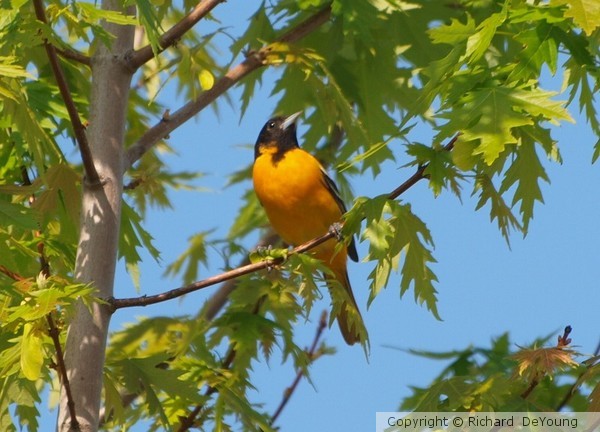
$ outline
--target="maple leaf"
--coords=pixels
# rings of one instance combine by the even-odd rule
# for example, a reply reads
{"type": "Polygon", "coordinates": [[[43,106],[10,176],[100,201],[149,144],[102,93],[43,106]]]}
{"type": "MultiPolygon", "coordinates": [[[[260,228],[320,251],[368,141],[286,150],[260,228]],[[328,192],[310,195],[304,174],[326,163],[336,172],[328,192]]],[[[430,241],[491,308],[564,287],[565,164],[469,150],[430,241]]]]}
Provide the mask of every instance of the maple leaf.
{"type": "Polygon", "coordinates": [[[452,130],[463,130],[463,141],[480,140],[479,145],[474,149],[474,154],[481,154],[486,164],[490,165],[496,160],[507,144],[515,144],[517,140],[512,133],[513,128],[533,124],[532,119],[512,109],[513,102],[497,88],[483,88],[469,94],[465,98],[465,104],[459,108],[455,108],[449,116],[450,120],[449,124],[454,123],[461,126],[452,130]]]}
{"type": "Polygon", "coordinates": [[[499,87],[483,87],[464,95],[462,106],[456,107],[450,112],[446,112],[438,115],[449,120],[441,129],[441,136],[461,129],[462,133],[462,141],[476,141],[480,142],[473,151],[473,155],[481,155],[486,165],[491,165],[499,156],[508,144],[517,144],[517,139],[514,133],[514,129],[533,125],[535,120],[546,120],[557,125],[561,121],[573,121],[568,112],[564,107],[564,102],[551,100],[555,93],[537,89],[499,87]]]}
{"type": "Polygon", "coordinates": [[[518,376],[526,376],[530,382],[541,379],[544,375],[550,375],[557,369],[563,369],[569,367],[576,367],[580,364],[574,358],[578,353],[572,349],[567,347],[549,347],[545,348],[534,348],[530,349],[522,348],[521,351],[512,356],[518,363],[517,370],[518,376]]]}
{"type": "Polygon", "coordinates": [[[553,0],[550,4],[568,5],[568,7],[564,14],[567,17],[573,18],[573,21],[579,26],[580,26],[587,35],[591,35],[596,28],[600,26],[600,3],[596,0],[553,0]]]}

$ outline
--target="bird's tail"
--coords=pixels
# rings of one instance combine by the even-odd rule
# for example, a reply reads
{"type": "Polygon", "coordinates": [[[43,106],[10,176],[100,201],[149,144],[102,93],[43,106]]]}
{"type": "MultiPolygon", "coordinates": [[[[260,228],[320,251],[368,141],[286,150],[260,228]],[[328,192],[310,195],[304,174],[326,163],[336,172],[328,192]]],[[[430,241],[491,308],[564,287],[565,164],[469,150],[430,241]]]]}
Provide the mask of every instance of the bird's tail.
{"type": "MultiPolygon", "coordinates": [[[[358,342],[365,343],[368,338],[367,332],[359,309],[352,291],[348,275],[346,270],[340,271],[334,271],[336,281],[343,287],[345,292],[341,302],[341,308],[337,315],[337,319],[340,330],[344,339],[348,345],[352,345],[358,342]]],[[[333,298],[340,298],[340,295],[335,294],[335,289],[330,282],[329,286],[333,298]]]]}

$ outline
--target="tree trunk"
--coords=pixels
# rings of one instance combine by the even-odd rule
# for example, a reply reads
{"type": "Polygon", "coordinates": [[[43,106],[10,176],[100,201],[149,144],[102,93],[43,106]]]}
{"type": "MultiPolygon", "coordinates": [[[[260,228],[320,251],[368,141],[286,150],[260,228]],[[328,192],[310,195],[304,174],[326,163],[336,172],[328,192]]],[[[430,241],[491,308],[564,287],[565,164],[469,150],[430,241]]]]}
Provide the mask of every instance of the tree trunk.
{"type": "MultiPolygon", "coordinates": [[[[96,168],[102,181],[101,185],[87,184],[84,179],[81,215],[81,224],[75,271],[75,276],[80,282],[93,284],[100,299],[113,296],[114,277],[117,258],[123,182],[124,133],[126,122],[127,105],[132,73],[126,66],[126,56],[133,48],[134,27],[104,23],[104,28],[115,37],[107,48],[102,41],[95,41],[96,48],[91,60],[92,80],[88,137],[96,168]]],[[[97,430],[101,397],[103,370],[108,327],[111,313],[105,306],[95,304],[90,312],[83,304],[79,304],[68,331],[65,355],[65,361],[80,430],[85,432],[97,430]]],[[[74,430],[67,406],[67,398],[63,388],[56,430],[63,431],[74,430]]],[[[117,0],[103,0],[102,8],[108,10],[122,10],[122,2],[117,0]]]]}

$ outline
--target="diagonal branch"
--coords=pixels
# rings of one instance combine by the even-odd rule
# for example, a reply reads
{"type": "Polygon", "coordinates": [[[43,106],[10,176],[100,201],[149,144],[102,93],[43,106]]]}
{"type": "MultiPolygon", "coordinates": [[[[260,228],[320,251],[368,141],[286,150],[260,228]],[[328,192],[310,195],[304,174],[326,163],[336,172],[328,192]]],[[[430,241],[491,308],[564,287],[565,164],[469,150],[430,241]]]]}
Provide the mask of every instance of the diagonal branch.
{"type": "Polygon", "coordinates": [[[16,281],[20,281],[25,279],[24,277],[15,272],[14,272],[5,266],[0,264],[0,272],[11,279],[15,280],[16,281]]]}
{"type": "Polygon", "coordinates": [[[177,43],[181,37],[220,3],[226,0],[201,0],[194,8],[191,12],[172,27],[161,36],[158,41],[158,52],[154,53],[150,45],[145,46],[134,52],[130,58],[128,64],[130,68],[134,71],[153,58],[155,54],[158,54],[177,43]]]}
{"type": "Polygon", "coordinates": [[[62,57],[66,59],[73,60],[87,66],[91,66],[91,58],[82,53],[78,51],[71,48],[61,48],[55,47],[58,54],[62,57]]]}
{"type": "MultiPolygon", "coordinates": [[[[237,286],[237,280],[231,279],[222,284],[221,286],[206,302],[200,311],[198,316],[207,321],[213,320],[219,312],[225,305],[229,299],[229,295],[234,291],[237,286]]],[[[266,232],[255,245],[254,250],[274,244],[280,237],[271,230],[267,230],[266,232]]],[[[239,266],[244,266],[250,264],[250,260],[247,256],[239,266]]]]}
{"type": "MultiPolygon", "coordinates": [[[[79,116],[68,86],[66,78],[59,62],[56,48],[46,40],[44,40],[44,45],[53,73],[73,127],[74,134],[78,144],[84,167],[87,182],[91,185],[96,185],[100,183],[99,176],[94,164],[93,158],[84,127],[79,116]]],[[[43,23],[48,24],[46,17],[42,0],[34,0],[33,3],[37,19],[43,23]]]]}
{"type": "MultiPolygon", "coordinates": [[[[153,304],[162,302],[188,294],[208,287],[223,282],[281,264],[286,261],[286,257],[279,257],[241,266],[226,272],[193,283],[183,287],[173,289],[156,295],[117,299],[111,298],[107,300],[112,307],[114,311],[121,308],[147,306],[153,304]]],[[[425,164],[420,166],[414,174],[388,195],[388,199],[392,200],[397,198],[421,180],[427,178],[426,170],[429,164],[425,164]]],[[[327,233],[292,249],[288,254],[288,256],[301,253],[308,251],[329,240],[337,236],[337,231],[332,229],[327,233]]],[[[443,147],[443,151],[451,151],[461,133],[454,136],[449,143],[443,147]]]]}
{"type": "MultiPolygon", "coordinates": [[[[200,290],[216,284],[240,277],[244,275],[248,274],[282,264],[285,260],[284,258],[275,258],[277,259],[267,260],[242,266],[214,276],[193,283],[186,286],[170,290],[156,295],[117,299],[108,299],[108,303],[112,306],[113,310],[130,307],[146,306],[180,297],[186,294],[200,290]]],[[[322,236],[293,249],[290,254],[300,253],[305,252],[330,239],[333,235],[327,234],[322,236]]]]}
{"type": "MultiPolygon", "coordinates": [[[[393,200],[397,198],[409,189],[415,184],[419,181],[427,177],[425,172],[429,164],[425,164],[420,166],[414,174],[397,188],[388,195],[388,199],[393,200]]],[[[457,141],[461,134],[459,131],[443,148],[443,150],[448,152],[452,150],[457,141]]]]}
{"type": "MultiPolygon", "coordinates": [[[[134,144],[127,151],[124,165],[124,169],[128,169],[158,142],[166,137],[178,127],[202,110],[250,73],[266,65],[266,60],[271,46],[267,46],[257,51],[250,53],[244,61],[233,67],[208,90],[204,92],[196,99],[189,102],[172,114],[168,120],[162,119],[156,125],[152,127],[134,144]]],[[[331,15],[331,8],[327,6],[287,32],[274,42],[281,42],[290,43],[298,41],[328,21],[331,15]]]]}

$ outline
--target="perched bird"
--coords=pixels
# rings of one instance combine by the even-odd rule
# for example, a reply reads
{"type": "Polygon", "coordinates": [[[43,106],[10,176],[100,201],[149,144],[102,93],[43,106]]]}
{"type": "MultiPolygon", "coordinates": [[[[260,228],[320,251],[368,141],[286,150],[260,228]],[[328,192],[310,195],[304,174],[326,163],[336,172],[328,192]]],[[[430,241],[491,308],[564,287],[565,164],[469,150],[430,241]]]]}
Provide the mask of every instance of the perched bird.
{"type": "MultiPolygon", "coordinates": [[[[253,169],[253,179],[254,189],[262,205],[273,228],[286,243],[296,246],[327,233],[332,225],[339,222],[346,209],[335,184],[315,157],[300,148],[296,136],[296,120],[301,113],[297,113],[287,117],[276,117],[268,121],[261,130],[255,145],[255,157],[253,169]]],[[[331,239],[311,250],[315,257],[323,261],[331,270],[335,278],[348,294],[337,317],[341,332],[346,342],[351,345],[357,342],[364,342],[367,336],[351,287],[347,272],[347,259],[348,255],[353,261],[359,260],[353,238],[347,249],[335,252],[336,240],[331,239]]],[[[334,289],[330,281],[330,290],[334,289]]]]}

